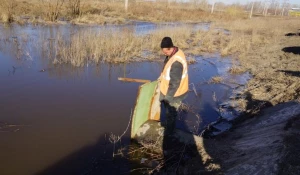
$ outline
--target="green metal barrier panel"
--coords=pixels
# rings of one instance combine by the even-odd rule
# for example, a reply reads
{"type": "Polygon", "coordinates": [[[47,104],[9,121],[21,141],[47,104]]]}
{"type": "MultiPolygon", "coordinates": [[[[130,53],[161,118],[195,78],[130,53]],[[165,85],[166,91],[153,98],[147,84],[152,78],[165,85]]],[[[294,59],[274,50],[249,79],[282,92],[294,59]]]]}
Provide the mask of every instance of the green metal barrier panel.
{"type": "Polygon", "coordinates": [[[152,97],[154,96],[158,81],[154,81],[141,85],[139,88],[136,103],[132,119],[131,138],[134,138],[135,135],[140,126],[144,124],[149,118],[151,106],[152,97]]]}

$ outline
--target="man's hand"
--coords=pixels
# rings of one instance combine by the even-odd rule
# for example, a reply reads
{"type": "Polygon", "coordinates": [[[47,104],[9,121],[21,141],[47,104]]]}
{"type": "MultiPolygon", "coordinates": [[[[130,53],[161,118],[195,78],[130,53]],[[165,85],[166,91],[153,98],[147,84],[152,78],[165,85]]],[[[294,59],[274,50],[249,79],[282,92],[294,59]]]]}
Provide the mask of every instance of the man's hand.
{"type": "Polygon", "coordinates": [[[161,75],[160,75],[157,80],[159,83],[161,80],[161,75]]]}
{"type": "Polygon", "coordinates": [[[169,103],[173,101],[173,97],[168,95],[166,95],[164,99],[166,101],[169,103]]]}

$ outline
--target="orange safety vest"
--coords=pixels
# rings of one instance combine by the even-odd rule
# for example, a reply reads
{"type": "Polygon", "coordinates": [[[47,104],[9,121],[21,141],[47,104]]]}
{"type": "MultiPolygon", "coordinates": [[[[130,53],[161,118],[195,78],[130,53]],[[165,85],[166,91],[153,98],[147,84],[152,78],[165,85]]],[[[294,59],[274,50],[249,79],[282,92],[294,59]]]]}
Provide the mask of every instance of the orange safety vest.
{"type": "Polygon", "coordinates": [[[188,73],[187,62],[184,53],[179,49],[168,61],[165,66],[161,74],[160,90],[163,95],[166,95],[168,91],[170,79],[170,72],[172,64],[177,61],[181,63],[183,66],[183,70],[180,84],[174,96],[175,97],[180,96],[184,94],[188,91],[188,73]]]}

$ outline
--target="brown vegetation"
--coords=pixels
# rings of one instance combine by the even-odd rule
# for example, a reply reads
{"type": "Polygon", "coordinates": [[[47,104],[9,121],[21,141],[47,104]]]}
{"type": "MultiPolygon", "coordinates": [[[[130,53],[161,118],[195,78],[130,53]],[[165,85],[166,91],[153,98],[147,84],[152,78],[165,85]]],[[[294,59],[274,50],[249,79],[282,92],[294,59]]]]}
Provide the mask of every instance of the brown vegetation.
{"type": "Polygon", "coordinates": [[[231,25],[233,32],[239,33],[246,39],[238,45],[236,45],[238,49],[237,51],[239,60],[244,68],[250,71],[254,78],[249,82],[247,90],[252,94],[252,98],[256,100],[268,102],[274,105],[283,102],[285,102],[299,98],[300,94],[296,92],[300,92],[299,76],[291,76],[284,71],[294,71],[296,72],[300,70],[300,55],[282,52],[282,48],[289,46],[298,46],[300,42],[300,38],[298,37],[289,38],[284,36],[285,33],[298,30],[299,22],[298,20],[290,19],[261,19],[259,20],[239,21],[231,25]]]}
{"type": "Polygon", "coordinates": [[[2,21],[7,22],[12,22],[12,18],[21,23],[25,22],[24,16],[29,17],[31,23],[36,18],[42,19],[45,21],[56,21],[61,19],[70,20],[75,23],[88,23],[105,24],[125,22],[129,19],[129,20],[160,21],[181,21],[192,22],[209,21],[223,19],[229,19],[245,17],[246,15],[240,13],[236,16],[237,10],[228,10],[228,12],[224,13],[217,12],[213,14],[210,14],[206,4],[180,3],[172,2],[169,6],[166,2],[160,1],[156,2],[134,1],[130,1],[129,6],[127,11],[125,11],[124,2],[120,1],[88,0],[84,1],[76,0],[26,0],[28,1],[15,0],[11,1],[7,0],[0,0],[0,4],[4,6],[1,11],[2,21]],[[8,5],[11,8],[7,8],[8,5]],[[10,20],[7,20],[8,16],[10,20]]]}
{"type": "Polygon", "coordinates": [[[240,74],[245,72],[245,71],[242,67],[234,65],[229,69],[229,73],[232,74],[240,74]]]}
{"type": "Polygon", "coordinates": [[[13,17],[15,13],[15,10],[17,3],[15,0],[3,0],[1,1],[0,2],[0,9],[2,12],[0,15],[1,18],[0,19],[4,22],[11,22],[13,21],[13,17]]]}
{"type": "Polygon", "coordinates": [[[256,110],[261,107],[268,103],[275,105],[279,103],[295,100],[300,98],[300,78],[299,74],[300,66],[300,55],[296,53],[292,53],[284,52],[283,48],[293,46],[299,46],[300,40],[300,36],[289,37],[285,36],[286,33],[298,31],[300,23],[299,19],[291,18],[256,18],[244,20],[238,20],[223,22],[220,21],[211,25],[211,29],[207,31],[198,31],[192,34],[190,42],[189,49],[185,49],[187,54],[201,54],[209,52],[219,52],[224,56],[230,55],[238,60],[241,65],[237,66],[233,65],[229,72],[234,74],[249,71],[253,76],[248,85],[246,92],[251,95],[247,105],[240,105],[246,110],[251,108],[256,110]],[[257,105],[251,107],[252,104],[257,105]]]}
{"type": "Polygon", "coordinates": [[[42,51],[49,53],[54,49],[55,54],[52,58],[54,63],[70,63],[74,66],[83,66],[88,61],[92,61],[96,63],[105,62],[111,62],[115,63],[146,60],[152,60],[158,57],[158,53],[160,50],[159,45],[160,39],[167,35],[171,36],[180,48],[187,48],[188,46],[186,40],[191,34],[192,30],[187,27],[174,27],[174,28],[159,30],[147,36],[139,36],[135,35],[133,30],[123,29],[125,30],[105,31],[97,32],[89,30],[84,30],[74,34],[68,39],[64,38],[61,34],[50,40],[47,39],[40,41],[42,43],[37,46],[42,46],[42,51]],[[48,47],[50,42],[55,47],[48,47]],[[149,52],[153,54],[145,54],[145,52],[149,52]]]}
{"type": "Polygon", "coordinates": [[[218,76],[215,76],[211,78],[210,83],[221,83],[222,81],[222,77],[218,76]]]}

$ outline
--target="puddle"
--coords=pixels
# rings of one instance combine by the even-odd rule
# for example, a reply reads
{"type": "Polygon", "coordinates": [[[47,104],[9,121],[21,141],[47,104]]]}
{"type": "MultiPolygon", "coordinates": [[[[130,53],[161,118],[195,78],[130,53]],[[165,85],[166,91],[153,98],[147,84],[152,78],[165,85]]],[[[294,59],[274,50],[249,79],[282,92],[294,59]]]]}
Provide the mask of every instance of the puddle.
{"type": "MultiPolygon", "coordinates": [[[[130,141],[130,132],[125,132],[121,143],[114,144],[113,139],[123,134],[128,124],[135,101],[139,84],[133,83],[126,83],[118,81],[118,77],[125,77],[156,80],[162,69],[162,62],[148,62],[124,64],[108,64],[102,63],[97,65],[87,62],[85,66],[80,68],[75,68],[69,65],[53,65],[51,60],[45,59],[41,51],[35,50],[36,38],[42,37],[51,38],[59,32],[71,33],[89,26],[74,27],[70,25],[38,26],[12,26],[8,29],[1,25],[0,50],[0,79],[1,83],[0,90],[0,129],[1,138],[0,149],[1,156],[0,161],[1,174],[55,174],[63,172],[74,174],[117,174],[129,172],[131,166],[127,160],[121,156],[121,152],[126,152],[130,141]],[[25,50],[20,56],[17,51],[21,48],[25,50]],[[17,36],[20,42],[14,42],[17,36]],[[113,159],[114,154],[118,155],[113,159]]],[[[222,58],[218,55],[214,55],[209,58],[205,57],[196,57],[197,63],[189,66],[190,86],[191,91],[184,102],[192,108],[193,114],[182,115],[177,122],[177,127],[196,134],[200,134],[202,129],[208,124],[215,121],[222,115],[218,109],[220,105],[224,106],[232,97],[238,94],[250,77],[248,74],[238,75],[230,75],[228,71],[232,64],[231,58],[222,58]],[[218,84],[207,83],[213,76],[221,76],[224,81],[218,84]]],[[[137,23],[130,26],[138,34],[143,34],[156,29],[156,25],[148,23],[137,23]]],[[[97,31],[102,27],[91,26],[97,31]]],[[[227,118],[235,118],[234,113],[227,118]]],[[[115,30],[120,30],[115,25],[115,30]]]]}

